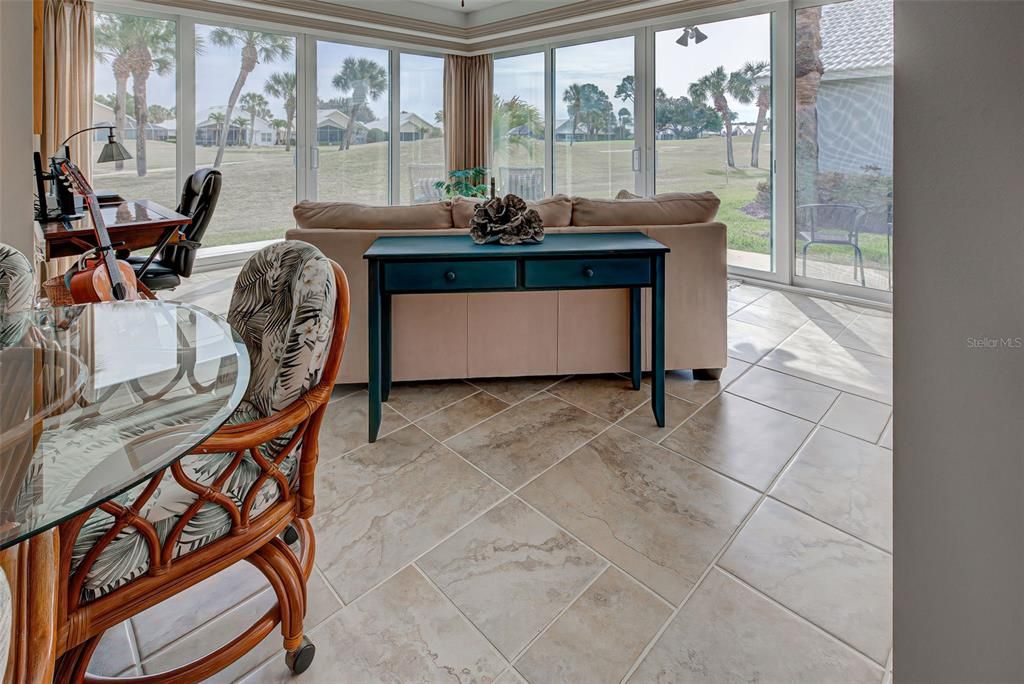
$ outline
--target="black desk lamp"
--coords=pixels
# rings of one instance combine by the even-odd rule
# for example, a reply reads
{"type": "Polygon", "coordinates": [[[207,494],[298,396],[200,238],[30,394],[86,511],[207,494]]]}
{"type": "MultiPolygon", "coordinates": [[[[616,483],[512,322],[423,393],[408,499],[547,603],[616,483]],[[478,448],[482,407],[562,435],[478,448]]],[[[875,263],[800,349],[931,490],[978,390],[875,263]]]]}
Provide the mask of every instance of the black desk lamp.
{"type": "Polygon", "coordinates": [[[100,125],[82,129],[68,136],[61,144],[63,157],[50,157],[50,173],[43,173],[41,153],[34,153],[34,160],[38,201],[36,209],[36,219],[41,222],[58,221],[77,215],[74,198],[66,184],[59,182],[60,177],[55,160],[70,158],[70,151],[67,144],[74,137],[85,132],[104,129],[108,129],[108,141],[104,144],[96,163],[104,163],[128,160],[133,157],[122,144],[115,140],[115,126],[100,125]],[[58,203],[55,211],[51,212],[47,204],[46,194],[44,182],[50,180],[58,203]]]}

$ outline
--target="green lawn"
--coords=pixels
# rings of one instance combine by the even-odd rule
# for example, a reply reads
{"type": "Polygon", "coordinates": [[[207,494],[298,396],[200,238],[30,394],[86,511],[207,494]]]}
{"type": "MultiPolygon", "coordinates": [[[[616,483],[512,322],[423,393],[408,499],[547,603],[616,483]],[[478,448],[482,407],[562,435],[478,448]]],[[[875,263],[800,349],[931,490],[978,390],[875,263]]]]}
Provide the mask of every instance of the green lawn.
{"type": "MultiPolygon", "coordinates": [[[[718,218],[728,226],[729,248],[762,254],[769,253],[770,220],[751,217],[742,209],[757,197],[757,184],[769,178],[767,168],[749,167],[751,136],[734,138],[734,150],[738,168],[730,169],[725,164],[725,140],[718,136],[694,140],[658,141],[657,191],[661,192],[713,190],[723,201],[718,218]]],[[[203,242],[210,246],[279,238],[293,223],[291,208],[295,201],[294,151],[286,153],[282,147],[258,148],[227,148],[221,169],[225,180],[213,222],[203,242]]],[[[631,161],[632,140],[555,144],[556,189],[567,194],[612,198],[620,189],[634,189],[631,161]]],[[[386,204],[387,143],[369,143],[341,151],[331,145],[320,147],[318,192],[320,199],[338,199],[375,204],[386,204]]],[[[114,190],[129,198],[148,198],[174,207],[179,193],[175,179],[175,144],[150,141],[147,146],[148,176],[139,178],[132,160],[120,173],[110,164],[95,167],[94,186],[114,190]]],[[[439,138],[401,143],[401,202],[410,202],[409,163],[443,165],[443,140],[439,138]]],[[[543,159],[542,141],[530,141],[531,147],[512,145],[505,155],[509,166],[531,166],[531,159],[543,159]]],[[[885,236],[862,235],[862,246],[868,266],[885,267],[885,236]]],[[[850,248],[814,247],[811,254],[814,259],[849,263],[850,248]]],[[[196,156],[198,165],[211,165],[217,148],[197,147],[196,156]]],[[[770,150],[766,136],[760,153],[761,167],[769,166],[770,150]]]]}

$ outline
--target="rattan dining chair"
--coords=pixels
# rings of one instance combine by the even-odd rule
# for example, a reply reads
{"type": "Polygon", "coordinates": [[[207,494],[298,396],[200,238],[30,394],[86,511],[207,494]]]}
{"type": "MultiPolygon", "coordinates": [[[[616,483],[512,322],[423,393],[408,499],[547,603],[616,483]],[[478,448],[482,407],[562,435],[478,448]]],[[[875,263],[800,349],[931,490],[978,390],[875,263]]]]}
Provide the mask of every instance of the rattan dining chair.
{"type": "Polygon", "coordinates": [[[263,573],[276,595],[276,605],[235,639],[200,659],[166,672],[141,678],[145,682],[185,682],[205,680],[242,656],[280,625],[287,664],[297,674],[308,667],[316,650],[303,633],[307,581],[312,569],[315,543],[309,519],[314,509],[314,473],[318,456],[318,434],[343,355],[350,311],[348,282],[342,269],[309,244],[289,240],[271,245],[252,256],[240,271],[227,319],[245,342],[251,361],[251,379],[241,404],[225,425],[187,456],[121,496],[61,524],[58,620],[58,682],[91,681],[86,669],[103,632],[142,611],[180,593],[244,559],[263,573]]]}

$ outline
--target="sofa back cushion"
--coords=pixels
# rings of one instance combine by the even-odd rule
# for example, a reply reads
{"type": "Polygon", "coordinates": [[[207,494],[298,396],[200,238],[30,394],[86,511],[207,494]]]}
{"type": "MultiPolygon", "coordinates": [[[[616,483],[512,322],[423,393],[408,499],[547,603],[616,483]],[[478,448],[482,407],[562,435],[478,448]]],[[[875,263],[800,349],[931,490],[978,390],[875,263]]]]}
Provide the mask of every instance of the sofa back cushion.
{"type": "Polygon", "coordinates": [[[356,203],[336,202],[320,202],[302,201],[293,207],[293,214],[299,227],[309,229],[352,229],[375,230],[442,229],[453,227],[451,202],[446,201],[405,206],[375,206],[356,203]]]}
{"type": "MultiPolygon", "coordinates": [[[[527,206],[537,210],[545,227],[562,227],[571,225],[572,203],[569,197],[562,193],[535,201],[527,201],[527,206]]],[[[452,199],[452,218],[454,227],[468,229],[477,205],[483,200],[479,198],[460,197],[452,199]]]]}
{"type": "Polygon", "coordinates": [[[661,193],[649,198],[621,199],[592,199],[580,197],[572,197],[572,226],[597,226],[616,225],[629,226],[652,225],[676,225],[714,221],[720,202],[719,198],[712,192],[689,193],[661,193]]]}

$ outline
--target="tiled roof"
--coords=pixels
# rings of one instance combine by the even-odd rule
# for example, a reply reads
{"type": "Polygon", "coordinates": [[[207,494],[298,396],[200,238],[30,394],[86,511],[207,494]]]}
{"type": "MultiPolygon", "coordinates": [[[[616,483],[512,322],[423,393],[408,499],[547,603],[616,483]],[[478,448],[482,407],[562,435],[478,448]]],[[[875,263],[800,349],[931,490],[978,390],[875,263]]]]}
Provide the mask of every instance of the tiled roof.
{"type": "Polygon", "coordinates": [[[843,72],[873,70],[891,67],[893,63],[893,0],[852,0],[828,5],[822,8],[821,28],[822,42],[821,57],[826,79],[830,72],[843,72]]]}

